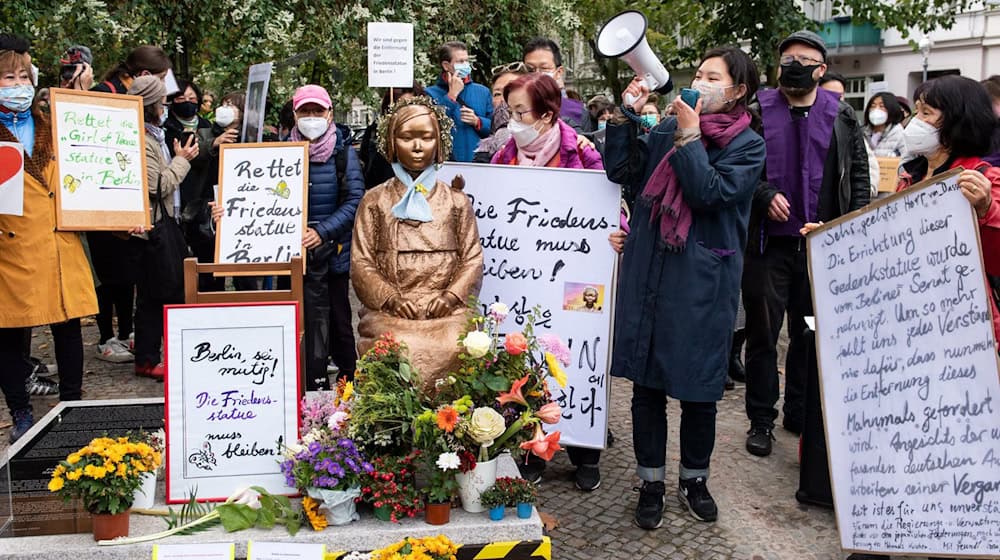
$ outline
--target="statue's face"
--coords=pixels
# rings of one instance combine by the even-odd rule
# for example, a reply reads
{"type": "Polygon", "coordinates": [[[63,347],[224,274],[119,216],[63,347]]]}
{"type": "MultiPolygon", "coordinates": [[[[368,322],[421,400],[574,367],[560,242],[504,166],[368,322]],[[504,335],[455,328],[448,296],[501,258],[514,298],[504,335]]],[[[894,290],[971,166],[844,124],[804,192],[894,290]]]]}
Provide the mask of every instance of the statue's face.
{"type": "Polygon", "coordinates": [[[394,150],[397,158],[404,168],[411,171],[422,171],[435,162],[435,153],[438,148],[438,135],[434,119],[430,110],[424,107],[414,106],[403,109],[397,117],[402,122],[398,126],[394,135],[394,150]]]}

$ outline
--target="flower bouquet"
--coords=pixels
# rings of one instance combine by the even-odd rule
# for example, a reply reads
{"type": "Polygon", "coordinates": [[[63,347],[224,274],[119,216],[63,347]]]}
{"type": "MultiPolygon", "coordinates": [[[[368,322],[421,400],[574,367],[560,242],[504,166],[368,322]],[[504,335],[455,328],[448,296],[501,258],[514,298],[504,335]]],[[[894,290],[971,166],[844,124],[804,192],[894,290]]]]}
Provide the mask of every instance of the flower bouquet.
{"type": "Polygon", "coordinates": [[[412,423],[414,416],[422,409],[419,378],[406,356],[406,346],[394,339],[390,333],[385,333],[358,362],[355,380],[357,393],[352,404],[349,434],[370,456],[393,454],[401,456],[408,454],[412,448],[412,423]]]}
{"type": "Polygon", "coordinates": [[[153,472],[160,466],[162,459],[161,454],[148,444],[125,437],[116,438],[100,437],[94,439],[85,447],[70,455],[56,466],[48,486],[51,492],[59,493],[65,501],[74,498],[80,499],[85,509],[94,515],[94,530],[95,540],[128,535],[128,511],[132,504],[135,491],[141,486],[143,474],[153,472]]]}
{"type": "Polygon", "coordinates": [[[365,458],[352,439],[345,435],[350,416],[353,388],[350,383],[340,383],[336,392],[322,392],[317,396],[304,398],[302,405],[302,426],[307,431],[298,442],[285,447],[281,470],[285,477],[287,485],[306,495],[303,499],[303,508],[314,530],[320,530],[328,525],[343,525],[358,519],[355,503],[361,494],[361,479],[375,469],[365,458]]]}
{"type": "Polygon", "coordinates": [[[374,508],[376,517],[384,521],[397,522],[403,518],[414,517],[423,510],[423,501],[416,487],[415,478],[416,468],[414,464],[420,454],[416,452],[402,457],[389,455],[376,457],[372,460],[373,470],[362,478],[361,500],[369,504],[374,508]]]}
{"type": "Polygon", "coordinates": [[[455,560],[459,547],[444,535],[419,538],[407,537],[401,541],[371,552],[370,556],[371,560],[455,560]]]}

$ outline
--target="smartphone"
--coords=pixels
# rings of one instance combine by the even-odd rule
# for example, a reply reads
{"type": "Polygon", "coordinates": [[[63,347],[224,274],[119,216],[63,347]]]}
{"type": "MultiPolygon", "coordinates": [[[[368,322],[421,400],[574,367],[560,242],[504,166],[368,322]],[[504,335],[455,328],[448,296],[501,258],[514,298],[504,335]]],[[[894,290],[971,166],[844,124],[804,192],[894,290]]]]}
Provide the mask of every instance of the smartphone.
{"type": "Polygon", "coordinates": [[[193,137],[195,133],[190,131],[186,131],[182,133],[180,141],[182,147],[187,145],[187,144],[192,136],[193,137]]]}
{"type": "Polygon", "coordinates": [[[680,94],[682,101],[687,104],[693,109],[696,105],[700,95],[700,93],[698,90],[690,88],[681,88],[680,94]]]}

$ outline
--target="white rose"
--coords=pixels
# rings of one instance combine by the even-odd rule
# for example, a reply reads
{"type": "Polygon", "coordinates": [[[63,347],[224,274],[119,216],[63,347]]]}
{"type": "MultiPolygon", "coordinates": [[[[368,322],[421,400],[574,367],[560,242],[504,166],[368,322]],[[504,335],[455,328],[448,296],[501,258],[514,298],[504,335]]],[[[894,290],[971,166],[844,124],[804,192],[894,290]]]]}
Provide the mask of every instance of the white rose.
{"type": "Polygon", "coordinates": [[[509,313],[509,308],[507,305],[500,302],[495,302],[489,306],[488,313],[496,319],[498,323],[502,323],[506,317],[509,313]]]}
{"type": "Polygon", "coordinates": [[[479,444],[488,446],[506,430],[504,417],[495,410],[487,407],[481,407],[475,409],[468,424],[467,433],[479,444]]]}
{"type": "Polygon", "coordinates": [[[478,358],[484,356],[489,350],[492,344],[490,336],[483,332],[479,331],[472,331],[466,335],[463,341],[463,345],[470,356],[474,358],[478,358]]]}

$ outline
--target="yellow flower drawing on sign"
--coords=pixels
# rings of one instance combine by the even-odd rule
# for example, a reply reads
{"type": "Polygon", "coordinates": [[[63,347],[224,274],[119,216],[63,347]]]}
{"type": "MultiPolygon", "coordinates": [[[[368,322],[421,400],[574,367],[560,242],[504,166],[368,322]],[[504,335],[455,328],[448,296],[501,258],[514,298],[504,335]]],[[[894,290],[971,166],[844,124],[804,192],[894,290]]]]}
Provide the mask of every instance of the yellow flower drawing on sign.
{"type": "Polygon", "coordinates": [[[80,186],[80,181],[71,175],[66,175],[63,181],[63,185],[70,193],[74,193],[80,186]]]}
{"type": "Polygon", "coordinates": [[[268,188],[266,190],[271,193],[284,199],[288,199],[290,195],[290,189],[287,184],[284,180],[281,180],[274,189],[268,188]]]}

